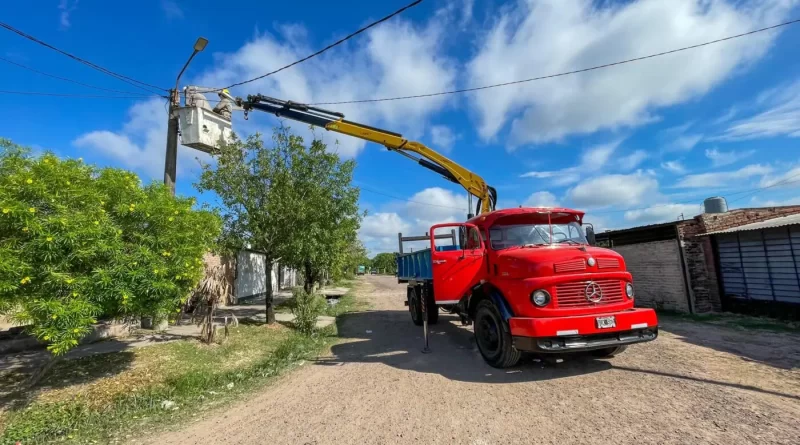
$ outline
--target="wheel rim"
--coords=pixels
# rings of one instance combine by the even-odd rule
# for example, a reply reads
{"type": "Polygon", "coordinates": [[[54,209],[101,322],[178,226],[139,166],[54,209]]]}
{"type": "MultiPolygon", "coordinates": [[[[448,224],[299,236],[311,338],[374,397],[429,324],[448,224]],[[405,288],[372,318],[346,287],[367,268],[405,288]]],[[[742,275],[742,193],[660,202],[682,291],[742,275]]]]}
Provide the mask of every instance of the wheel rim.
{"type": "Polygon", "coordinates": [[[494,356],[500,349],[500,336],[499,327],[493,317],[484,314],[478,321],[475,326],[476,332],[476,338],[480,348],[486,355],[494,356]]]}

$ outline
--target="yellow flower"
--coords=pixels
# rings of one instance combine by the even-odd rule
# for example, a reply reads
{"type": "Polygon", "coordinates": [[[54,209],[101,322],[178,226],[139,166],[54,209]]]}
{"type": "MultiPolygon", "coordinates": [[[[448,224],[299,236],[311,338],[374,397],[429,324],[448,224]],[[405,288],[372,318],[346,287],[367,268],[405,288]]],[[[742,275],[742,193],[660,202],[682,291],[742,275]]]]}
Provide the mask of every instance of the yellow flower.
{"type": "Polygon", "coordinates": [[[123,294],[123,299],[126,300],[130,297],[126,294],[123,294]]]}
{"type": "Polygon", "coordinates": [[[77,292],[73,292],[72,295],[73,297],[77,297],[78,295],[78,293],[77,292]]]}
{"type": "Polygon", "coordinates": [[[129,206],[133,208],[137,207],[136,206],[136,205],[135,203],[131,203],[129,206]]]}
{"type": "Polygon", "coordinates": [[[29,179],[26,180],[27,185],[28,184],[32,184],[33,182],[33,180],[29,178],[29,179]]]}
{"type": "Polygon", "coordinates": [[[137,262],[133,262],[132,265],[133,266],[135,267],[139,264],[137,262]]]}
{"type": "Polygon", "coordinates": [[[10,212],[10,209],[6,208],[3,208],[2,211],[2,213],[6,214],[10,212]]]}
{"type": "Polygon", "coordinates": [[[66,181],[66,185],[71,185],[71,182],[70,181],[66,181]]]}
{"type": "Polygon", "coordinates": [[[179,214],[179,211],[175,210],[177,211],[174,211],[174,214],[177,215],[179,214]]]}
{"type": "Polygon", "coordinates": [[[67,284],[72,284],[75,280],[71,278],[65,280],[67,284]]]}
{"type": "Polygon", "coordinates": [[[159,270],[158,269],[154,269],[153,272],[154,274],[158,274],[159,270]]]}
{"type": "Polygon", "coordinates": [[[55,315],[55,314],[50,317],[54,320],[58,318],[57,315],[55,315]]]}
{"type": "Polygon", "coordinates": [[[167,219],[171,222],[175,220],[174,219],[173,217],[169,217],[169,219],[167,219]]]}
{"type": "Polygon", "coordinates": [[[100,201],[100,204],[103,205],[106,203],[104,201],[100,201]]]}
{"type": "Polygon", "coordinates": [[[48,242],[52,242],[53,238],[51,237],[47,237],[46,240],[48,242]]]}
{"type": "Polygon", "coordinates": [[[146,213],[146,216],[148,217],[152,216],[148,213],[146,213]]]}
{"type": "Polygon", "coordinates": [[[103,209],[99,210],[102,212],[100,213],[104,213],[103,214],[107,212],[103,209]]]}
{"type": "Polygon", "coordinates": [[[118,236],[120,234],[122,234],[122,230],[120,229],[118,229],[117,232],[118,236]]]}
{"type": "Polygon", "coordinates": [[[94,225],[99,225],[99,221],[94,221],[94,225]]]}
{"type": "Polygon", "coordinates": [[[181,275],[176,275],[175,279],[178,280],[180,280],[182,278],[181,275]]]}
{"type": "Polygon", "coordinates": [[[50,337],[49,336],[45,336],[44,339],[45,341],[49,341],[50,337]]]}
{"type": "Polygon", "coordinates": [[[36,209],[32,207],[27,210],[31,213],[35,213],[36,211],[36,209]]]}
{"type": "Polygon", "coordinates": [[[29,229],[26,227],[25,227],[21,230],[24,232],[28,232],[29,229]]]}
{"type": "Polygon", "coordinates": [[[30,277],[27,276],[20,280],[21,285],[22,284],[26,284],[30,282],[31,281],[30,277]]]}
{"type": "Polygon", "coordinates": [[[73,333],[77,333],[80,331],[78,330],[80,329],[76,328],[74,330],[73,328],[73,333]]]}
{"type": "Polygon", "coordinates": [[[43,159],[43,163],[45,164],[49,164],[49,160],[47,159],[43,159]]]}
{"type": "Polygon", "coordinates": [[[185,262],[184,265],[186,267],[188,267],[189,266],[187,262],[185,262]]]}

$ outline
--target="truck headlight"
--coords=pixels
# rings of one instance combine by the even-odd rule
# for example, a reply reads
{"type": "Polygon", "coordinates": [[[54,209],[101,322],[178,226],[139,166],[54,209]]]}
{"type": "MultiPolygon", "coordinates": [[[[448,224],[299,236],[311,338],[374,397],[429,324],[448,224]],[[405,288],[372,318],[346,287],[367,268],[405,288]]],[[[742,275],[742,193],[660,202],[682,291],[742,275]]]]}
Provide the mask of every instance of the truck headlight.
{"type": "Polygon", "coordinates": [[[633,299],[634,297],[634,289],[632,283],[628,282],[627,284],[626,282],[626,294],[629,299],[633,299]]]}
{"type": "Polygon", "coordinates": [[[535,305],[539,307],[544,307],[550,302],[551,298],[550,294],[546,290],[536,290],[531,293],[531,302],[535,305]]]}

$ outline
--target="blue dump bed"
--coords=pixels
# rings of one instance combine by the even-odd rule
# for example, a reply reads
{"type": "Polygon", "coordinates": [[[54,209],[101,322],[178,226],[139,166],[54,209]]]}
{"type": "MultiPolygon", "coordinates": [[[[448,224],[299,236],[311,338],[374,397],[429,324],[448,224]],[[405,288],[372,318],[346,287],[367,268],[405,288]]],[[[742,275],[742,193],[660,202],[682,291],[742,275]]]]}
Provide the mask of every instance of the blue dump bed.
{"type": "MultiPolygon", "coordinates": [[[[432,280],[432,274],[431,249],[426,249],[415,252],[401,254],[396,257],[398,274],[397,276],[399,280],[432,280]]],[[[439,251],[457,250],[458,246],[442,246],[435,248],[439,251]]]]}

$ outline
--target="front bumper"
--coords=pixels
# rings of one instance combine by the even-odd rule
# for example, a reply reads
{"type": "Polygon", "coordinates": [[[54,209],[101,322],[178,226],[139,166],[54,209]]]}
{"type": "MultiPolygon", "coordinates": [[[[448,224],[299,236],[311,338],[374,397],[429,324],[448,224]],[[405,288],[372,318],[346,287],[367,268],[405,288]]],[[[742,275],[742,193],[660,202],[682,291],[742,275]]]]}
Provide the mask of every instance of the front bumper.
{"type": "Polygon", "coordinates": [[[533,318],[511,317],[509,324],[515,348],[522,351],[545,352],[585,351],[650,341],[654,340],[658,334],[658,322],[655,312],[651,309],[631,309],[618,312],[567,317],[533,318]],[[598,328],[596,318],[614,316],[616,326],[612,328],[598,328]]]}

